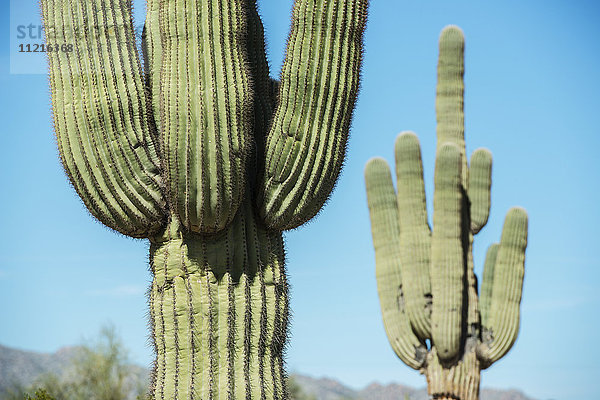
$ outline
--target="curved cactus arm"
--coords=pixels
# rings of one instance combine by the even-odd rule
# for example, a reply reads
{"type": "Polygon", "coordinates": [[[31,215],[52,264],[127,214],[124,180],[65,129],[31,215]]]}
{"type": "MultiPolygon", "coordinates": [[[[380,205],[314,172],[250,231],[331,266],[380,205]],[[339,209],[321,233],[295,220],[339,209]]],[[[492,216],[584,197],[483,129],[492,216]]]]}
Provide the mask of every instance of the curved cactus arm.
{"type": "Polygon", "coordinates": [[[142,72],[135,45],[130,1],[114,0],[42,0],[41,5],[48,46],[71,45],[73,51],[48,51],[48,57],[55,129],[62,163],[73,186],[91,213],[104,224],[124,234],[136,237],[145,237],[160,228],[163,222],[164,199],[161,192],[160,161],[150,133],[151,128],[147,120],[148,104],[144,89],[142,72]]]}
{"type": "Polygon", "coordinates": [[[494,272],[499,246],[499,243],[494,243],[488,247],[484,264],[483,276],[482,281],[480,298],[480,302],[481,324],[484,326],[488,326],[492,295],[494,272]]]}
{"type": "Polygon", "coordinates": [[[377,157],[368,162],[365,171],[366,188],[371,221],[372,233],[376,259],[376,277],[383,320],[388,339],[397,356],[406,364],[415,369],[420,369],[425,361],[427,350],[423,343],[414,333],[405,307],[406,297],[403,292],[406,288],[402,283],[402,277],[399,253],[399,234],[398,213],[396,198],[389,168],[385,160],[377,157]]]}
{"type": "Polygon", "coordinates": [[[432,338],[440,359],[446,361],[454,359],[457,355],[461,346],[461,335],[463,323],[463,296],[466,265],[464,257],[462,224],[463,206],[463,191],[461,183],[461,163],[462,155],[458,146],[452,143],[447,143],[438,149],[435,168],[434,181],[435,186],[431,265],[431,283],[433,295],[432,320],[432,338]]]}
{"type": "Polygon", "coordinates": [[[248,156],[252,149],[251,118],[253,98],[250,67],[246,48],[248,23],[248,5],[240,1],[165,0],[159,3],[159,20],[162,48],[162,64],[160,78],[160,124],[164,148],[165,168],[168,179],[168,193],[172,208],[187,229],[196,232],[209,233],[221,230],[232,221],[241,203],[247,183],[245,178],[248,156]]]}
{"type": "Polygon", "coordinates": [[[478,354],[486,366],[498,360],[507,353],[517,338],[519,326],[519,313],[524,273],[525,250],[527,245],[528,218],[526,212],[521,208],[512,208],[507,214],[505,221],[500,244],[493,273],[493,282],[490,309],[485,328],[489,334],[489,338],[480,344],[478,354]]]}
{"type": "Polygon", "coordinates": [[[490,198],[492,162],[492,156],[488,149],[478,149],[472,154],[469,169],[468,195],[470,202],[471,233],[476,235],[487,222],[489,215],[491,200],[490,198]]]}
{"type": "Polygon", "coordinates": [[[287,53],[281,75],[278,102],[266,143],[265,168],[262,184],[260,188],[259,208],[266,225],[273,229],[285,230],[294,228],[313,218],[330,195],[342,165],[352,113],[357,96],[362,53],[362,39],[367,17],[367,0],[297,0],[294,5],[292,26],[287,46],[287,53]]]}
{"type": "Polygon", "coordinates": [[[402,270],[403,287],[406,301],[406,309],[415,332],[422,341],[431,337],[431,309],[432,295],[430,279],[430,271],[431,231],[428,224],[420,145],[417,136],[411,132],[405,132],[398,136],[395,146],[397,185],[397,208],[399,213],[400,229],[399,241],[402,270]]]}

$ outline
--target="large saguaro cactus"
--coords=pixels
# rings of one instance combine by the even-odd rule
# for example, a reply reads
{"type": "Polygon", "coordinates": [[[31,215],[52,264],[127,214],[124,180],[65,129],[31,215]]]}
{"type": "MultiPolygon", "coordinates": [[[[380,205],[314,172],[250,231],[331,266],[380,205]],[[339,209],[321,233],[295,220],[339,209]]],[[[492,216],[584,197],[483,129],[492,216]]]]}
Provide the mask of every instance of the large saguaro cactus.
{"type": "Polygon", "coordinates": [[[426,375],[429,393],[435,399],[476,400],[479,393],[480,372],[507,353],[517,338],[527,236],[527,215],[522,208],[513,208],[508,212],[499,244],[494,244],[489,248],[485,263],[480,298],[477,292],[477,280],[474,273],[472,252],[473,238],[487,222],[490,205],[492,155],[485,149],[475,150],[468,166],[465,151],[463,105],[463,64],[464,38],[460,28],[450,26],[443,30],[440,39],[436,109],[437,115],[437,151],[434,177],[433,226],[431,231],[428,221],[419,141],[413,133],[405,132],[398,137],[395,145],[397,193],[394,188],[388,164],[381,158],[370,159],[365,170],[366,184],[376,258],[376,272],[379,296],[385,328],[392,347],[401,360],[426,375]]]}
{"type": "Polygon", "coordinates": [[[254,0],[148,0],[143,44],[144,70],[136,50],[130,0],[40,0],[48,44],[61,48],[48,53],[55,131],[62,161],[71,183],[91,213],[105,225],[128,236],[150,239],[150,264],[154,277],[149,293],[150,317],[156,354],[151,390],[153,399],[281,399],[286,397],[283,357],[288,321],[288,301],[282,230],[295,228],[312,218],[328,198],[342,166],[351,117],[358,90],[367,0],[296,0],[280,83],[270,79],[262,25],[254,0]]]}

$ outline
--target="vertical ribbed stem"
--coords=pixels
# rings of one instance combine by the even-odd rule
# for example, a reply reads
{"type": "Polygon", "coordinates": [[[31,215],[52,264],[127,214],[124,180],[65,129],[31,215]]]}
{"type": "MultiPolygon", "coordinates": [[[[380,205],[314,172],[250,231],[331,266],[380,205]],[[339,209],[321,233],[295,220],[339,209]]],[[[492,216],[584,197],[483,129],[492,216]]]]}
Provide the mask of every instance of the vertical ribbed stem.
{"type": "Polygon", "coordinates": [[[436,92],[437,144],[438,149],[446,143],[455,143],[461,151],[461,181],[466,190],[468,182],[468,172],[465,151],[464,120],[464,36],[462,30],[455,26],[448,26],[441,32],[439,43],[438,78],[436,92]]]}
{"type": "Polygon", "coordinates": [[[446,367],[441,364],[434,347],[427,356],[427,366],[424,372],[428,385],[428,394],[435,400],[441,399],[464,400],[478,400],[479,396],[480,374],[480,368],[479,361],[473,349],[465,352],[462,359],[450,367],[446,367]]]}
{"type": "Polygon", "coordinates": [[[205,236],[183,232],[179,221],[173,220],[162,235],[152,239],[151,260],[154,277],[149,297],[154,338],[157,355],[151,390],[153,399],[285,399],[285,374],[283,366],[283,351],[286,340],[287,314],[287,285],[284,272],[283,244],[280,233],[267,232],[255,222],[250,206],[246,201],[233,223],[227,230],[217,235],[205,236]]]}

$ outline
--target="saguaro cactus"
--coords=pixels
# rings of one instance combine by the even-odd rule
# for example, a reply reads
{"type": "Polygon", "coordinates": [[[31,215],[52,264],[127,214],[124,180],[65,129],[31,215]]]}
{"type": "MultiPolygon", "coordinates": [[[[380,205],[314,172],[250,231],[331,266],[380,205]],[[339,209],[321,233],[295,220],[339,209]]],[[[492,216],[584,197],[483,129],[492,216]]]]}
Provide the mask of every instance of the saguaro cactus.
{"type": "Polygon", "coordinates": [[[358,86],[368,0],[297,0],[294,5],[291,31],[280,82],[270,80],[262,25],[254,0],[148,0],[143,46],[144,71],[136,50],[130,0],[40,0],[48,44],[61,48],[48,53],[55,131],[62,161],[71,183],[91,213],[105,225],[128,236],[150,239],[150,264],[154,277],[149,293],[150,316],[156,355],[151,390],[154,399],[280,399],[286,397],[283,357],[288,319],[288,292],[285,274],[282,231],[300,226],[316,214],[330,194],[340,170],[358,86]]]}
{"type": "Polygon", "coordinates": [[[475,400],[479,393],[480,371],[499,359],[510,349],[517,337],[527,235],[527,215],[522,208],[513,208],[507,214],[500,242],[490,247],[486,258],[480,297],[477,292],[477,280],[474,273],[472,251],[473,237],[487,222],[490,204],[491,170],[492,159],[489,151],[482,149],[475,150],[468,167],[465,151],[463,108],[463,66],[464,38],[460,28],[450,26],[443,30],[440,39],[436,109],[437,113],[437,152],[436,156],[433,231],[428,224],[420,147],[417,137],[411,132],[402,133],[395,143],[397,194],[394,188],[388,164],[381,158],[370,159],[365,170],[366,184],[376,258],[376,273],[381,309],[388,338],[395,352],[402,361],[426,375],[429,393],[435,399],[475,400]]]}

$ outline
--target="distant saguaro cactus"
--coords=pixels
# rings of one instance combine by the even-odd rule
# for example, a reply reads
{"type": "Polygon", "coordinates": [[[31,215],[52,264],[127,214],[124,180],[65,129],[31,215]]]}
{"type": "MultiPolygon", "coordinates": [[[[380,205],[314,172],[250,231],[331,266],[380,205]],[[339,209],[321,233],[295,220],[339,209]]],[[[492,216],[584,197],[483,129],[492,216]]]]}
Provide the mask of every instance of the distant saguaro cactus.
{"type": "Polygon", "coordinates": [[[388,339],[399,358],[408,365],[426,375],[429,393],[435,399],[476,400],[479,394],[480,371],[499,359],[509,350],[517,337],[527,235],[527,215],[522,208],[511,208],[506,218],[500,243],[490,246],[485,263],[480,298],[477,292],[477,282],[473,268],[472,248],[474,235],[486,224],[489,215],[492,159],[488,150],[479,149],[474,152],[468,167],[465,152],[463,102],[464,38],[460,28],[449,26],[441,32],[436,106],[438,135],[435,176],[433,231],[428,224],[420,147],[417,137],[410,132],[401,133],[395,144],[397,188],[395,192],[388,164],[381,158],[370,159],[365,170],[366,184],[376,258],[376,274],[381,308],[388,339]]]}
{"type": "Polygon", "coordinates": [[[136,50],[130,0],[40,0],[48,45],[61,45],[48,52],[55,129],[62,162],[72,184],[90,212],[105,225],[128,236],[150,239],[150,265],[154,276],[149,295],[150,317],[156,354],[151,390],[154,399],[281,399],[286,397],[283,353],[287,336],[288,300],[282,231],[300,226],[316,214],[330,194],[342,166],[352,112],[357,95],[368,0],[296,0],[293,10],[292,24],[280,83],[270,79],[265,50],[263,27],[254,0],[148,0],[143,49],[144,71],[136,50]]]}

